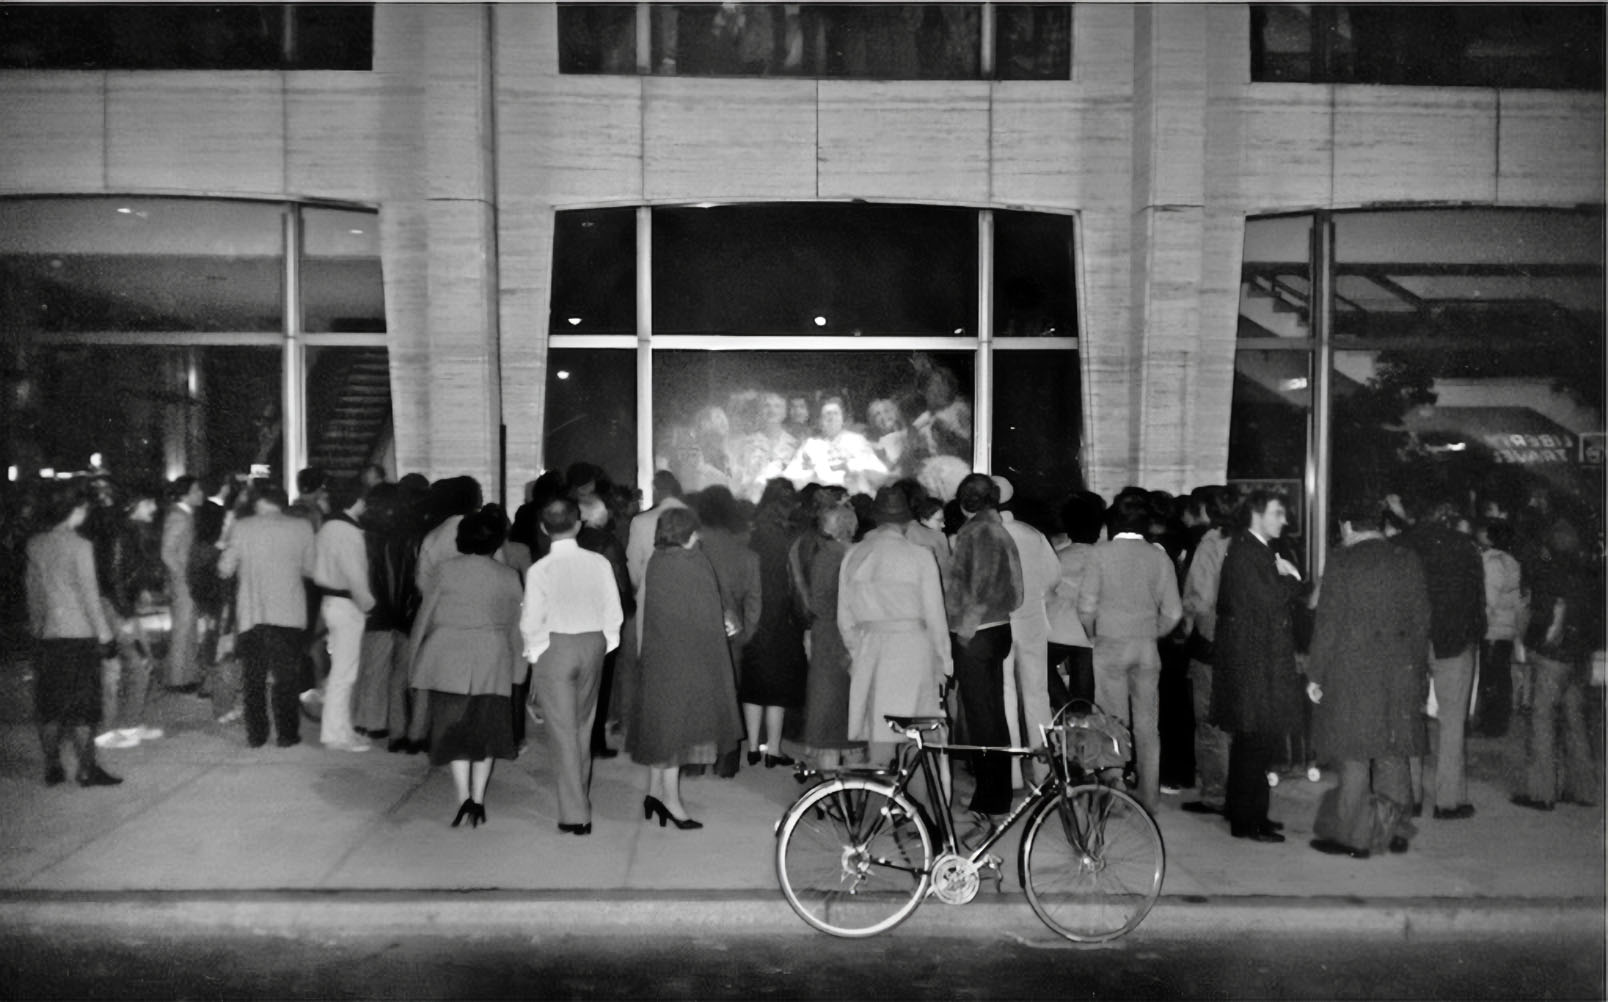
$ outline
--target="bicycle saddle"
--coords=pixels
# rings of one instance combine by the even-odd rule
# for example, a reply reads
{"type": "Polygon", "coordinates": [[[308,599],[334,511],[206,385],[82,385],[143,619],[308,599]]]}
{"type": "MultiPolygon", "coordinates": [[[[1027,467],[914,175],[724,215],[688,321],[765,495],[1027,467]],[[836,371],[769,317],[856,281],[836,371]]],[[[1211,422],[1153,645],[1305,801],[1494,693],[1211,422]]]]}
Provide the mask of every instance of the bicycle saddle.
{"type": "Polygon", "coordinates": [[[947,725],[946,718],[939,716],[903,716],[885,715],[884,719],[894,727],[902,731],[912,729],[920,731],[930,731],[939,729],[947,725]]]}

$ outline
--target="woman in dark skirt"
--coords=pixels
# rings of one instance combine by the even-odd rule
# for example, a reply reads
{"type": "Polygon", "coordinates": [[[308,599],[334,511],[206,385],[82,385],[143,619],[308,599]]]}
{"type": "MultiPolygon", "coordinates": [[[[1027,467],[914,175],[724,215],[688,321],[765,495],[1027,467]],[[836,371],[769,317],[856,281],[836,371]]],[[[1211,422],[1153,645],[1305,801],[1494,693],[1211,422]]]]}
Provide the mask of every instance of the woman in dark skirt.
{"type": "Polygon", "coordinates": [[[649,768],[649,789],[644,801],[644,816],[685,829],[703,827],[690,817],[680,800],[679,770],[682,765],[713,764],[724,753],[738,747],[742,734],[728,637],[737,632],[737,624],[725,614],[715,570],[698,545],[699,519],[689,508],[672,508],[661,514],[656,528],[654,552],[647,567],[639,611],[642,621],[641,645],[624,744],[633,761],[649,768]]]}
{"type": "Polygon", "coordinates": [[[757,627],[742,652],[739,689],[747,735],[749,763],[785,764],[781,751],[785,709],[803,705],[807,662],[803,636],[806,628],[802,599],[795,591],[789,568],[789,551],[799,533],[795,520],[799,505],[791,482],[778,478],[768,481],[757,509],[749,545],[759,558],[761,608],[757,627]]]}
{"type": "Polygon", "coordinates": [[[45,784],[57,785],[66,779],[59,752],[63,730],[68,728],[77,756],[77,781],[82,787],[114,785],[122,781],[98,767],[93,736],[101,720],[101,660],[115,656],[113,634],[100,600],[91,542],[79,532],[89,513],[89,495],[76,485],[53,485],[41,508],[42,523],[51,527],[31,538],[26,545],[26,586],[30,632],[35,641],[35,714],[45,761],[45,784]]]}
{"type": "Polygon", "coordinates": [[[487,821],[483,798],[495,758],[512,759],[518,755],[513,735],[511,694],[516,666],[521,666],[522,646],[519,623],[523,593],[517,572],[491,558],[506,539],[508,524],[500,506],[490,505],[463,517],[456,534],[459,555],[440,564],[412,628],[412,687],[428,691],[431,720],[430,758],[433,765],[450,764],[461,805],[452,823],[456,827],[465,819],[474,827],[487,821]]]}

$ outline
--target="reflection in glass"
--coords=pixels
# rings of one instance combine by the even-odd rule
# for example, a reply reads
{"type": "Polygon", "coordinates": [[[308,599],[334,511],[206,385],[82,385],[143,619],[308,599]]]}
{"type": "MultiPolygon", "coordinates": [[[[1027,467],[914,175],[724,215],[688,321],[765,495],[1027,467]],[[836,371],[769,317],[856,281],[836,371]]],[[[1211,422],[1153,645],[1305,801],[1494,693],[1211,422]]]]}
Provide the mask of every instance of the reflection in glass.
{"type": "Polygon", "coordinates": [[[1238,332],[1240,338],[1311,338],[1311,215],[1249,219],[1246,224],[1238,332]]]}
{"type": "Polygon", "coordinates": [[[84,470],[91,454],[99,452],[112,476],[130,482],[155,482],[186,472],[193,474],[247,472],[253,464],[269,464],[277,479],[282,471],[279,410],[281,350],[277,348],[62,345],[39,348],[30,353],[28,394],[8,412],[11,461],[27,469],[84,470]]]}
{"type": "Polygon", "coordinates": [[[310,344],[307,349],[307,436],[309,465],[321,467],[337,479],[355,479],[366,464],[378,463],[395,476],[393,427],[388,356],[385,348],[326,347],[310,344]]]}
{"type": "Polygon", "coordinates": [[[278,331],[282,329],[283,206],[264,203],[167,198],[86,198],[0,199],[0,318],[8,329],[48,333],[82,331],[278,331]]]}
{"type": "Polygon", "coordinates": [[[652,4],[653,72],[664,75],[846,77],[867,79],[975,79],[979,74],[981,8],[974,4],[803,4],[727,3],[711,4],[652,4]]]}
{"type": "Polygon", "coordinates": [[[1003,80],[1070,80],[1072,7],[1065,4],[997,4],[994,8],[996,23],[996,77],[1003,80]]]}
{"type": "Polygon", "coordinates": [[[559,69],[562,74],[630,74],[636,72],[636,10],[633,4],[581,4],[565,3],[558,6],[559,69]]]}
{"type": "Polygon", "coordinates": [[[545,428],[541,461],[544,469],[565,469],[575,462],[588,462],[602,467],[614,483],[634,483],[637,465],[636,442],[637,399],[636,394],[636,353],[633,349],[550,349],[548,359],[545,428]]]}
{"type": "Polygon", "coordinates": [[[994,212],[994,336],[999,337],[1077,337],[1074,273],[1074,216],[1000,210],[994,212]]]}
{"type": "Polygon", "coordinates": [[[1252,350],[1241,347],[1236,353],[1229,436],[1228,475],[1231,480],[1300,480],[1304,475],[1307,457],[1308,423],[1311,407],[1311,353],[1304,351],[1274,351],[1252,350]]]}
{"type": "Polygon", "coordinates": [[[632,208],[560,211],[555,216],[553,271],[549,333],[632,334],[636,329],[636,211],[632,208]]]}
{"type": "Polygon", "coordinates": [[[1077,351],[1046,351],[999,351],[994,354],[993,436],[991,470],[1011,480],[1018,516],[1036,523],[1034,510],[1052,515],[1071,492],[1084,488],[1081,467],[1081,395],[1079,357],[1077,351]]]}
{"type": "Polygon", "coordinates": [[[301,209],[303,225],[301,279],[303,328],[307,333],[384,332],[386,328],[377,212],[312,207],[301,209]]]}
{"type": "Polygon", "coordinates": [[[1252,80],[1265,81],[1602,90],[1604,85],[1603,10],[1601,4],[1345,4],[1258,4],[1251,7],[1252,80]]]}
{"type": "Polygon", "coordinates": [[[819,203],[744,205],[658,209],[653,214],[654,333],[812,334],[857,336],[961,334],[976,328],[977,212],[965,209],[892,205],[819,203]]]}
{"type": "Polygon", "coordinates": [[[799,486],[812,482],[848,487],[851,492],[872,493],[880,484],[903,477],[915,477],[932,491],[948,498],[971,465],[973,424],[969,390],[974,380],[971,352],[732,352],[654,351],[654,468],[670,469],[689,491],[721,483],[740,497],[757,500],[767,478],[784,476],[799,486]]]}
{"type": "Polygon", "coordinates": [[[0,8],[0,69],[153,70],[370,70],[373,44],[372,3],[337,4],[7,4],[0,8]]]}

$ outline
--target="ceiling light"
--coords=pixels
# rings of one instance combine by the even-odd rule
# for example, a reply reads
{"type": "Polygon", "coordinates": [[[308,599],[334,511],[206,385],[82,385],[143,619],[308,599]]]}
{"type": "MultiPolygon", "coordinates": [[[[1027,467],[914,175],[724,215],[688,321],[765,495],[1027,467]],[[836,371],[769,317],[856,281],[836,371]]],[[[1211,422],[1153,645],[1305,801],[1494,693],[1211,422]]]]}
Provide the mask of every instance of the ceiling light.
{"type": "Polygon", "coordinates": [[[581,324],[583,318],[577,317],[568,317],[567,322],[572,326],[577,326],[581,324]]]}
{"type": "Polygon", "coordinates": [[[1305,390],[1308,386],[1308,380],[1304,377],[1295,377],[1280,381],[1280,389],[1285,392],[1292,392],[1301,390],[1305,390]]]}
{"type": "Polygon", "coordinates": [[[122,214],[131,214],[135,211],[129,207],[118,207],[116,210],[117,213],[122,214]]]}
{"type": "Polygon", "coordinates": [[[814,324],[818,327],[823,327],[827,325],[827,320],[824,316],[818,315],[813,318],[814,324]]]}
{"type": "Polygon", "coordinates": [[[567,380],[570,376],[570,372],[567,370],[558,370],[556,373],[556,378],[560,380],[567,380]]]}
{"type": "Polygon", "coordinates": [[[362,235],[366,232],[362,229],[358,228],[353,228],[348,230],[348,233],[352,235],[362,235]]]}

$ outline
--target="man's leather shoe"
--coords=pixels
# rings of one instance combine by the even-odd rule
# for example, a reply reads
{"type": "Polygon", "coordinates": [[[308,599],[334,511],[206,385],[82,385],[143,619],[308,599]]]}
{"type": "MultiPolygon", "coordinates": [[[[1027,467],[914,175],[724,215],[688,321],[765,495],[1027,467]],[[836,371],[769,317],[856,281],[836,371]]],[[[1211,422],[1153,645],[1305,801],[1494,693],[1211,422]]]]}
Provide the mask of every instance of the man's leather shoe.
{"type": "Polygon", "coordinates": [[[1282,822],[1269,819],[1264,823],[1264,827],[1269,830],[1276,832],[1283,831],[1285,826],[1282,822]]]}
{"type": "Polygon", "coordinates": [[[1398,835],[1392,837],[1388,844],[1388,851],[1394,854],[1401,854],[1407,852],[1409,847],[1409,842],[1407,838],[1403,836],[1398,835]]]}
{"type": "Polygon", "coordinates": [[[1452,808],[1445,808],[1435,807],[1433,811],[1433,817],[1438,820],[1454,820],[1471,818],[1475,813],[1475,807],[1470,803],[1464,803],[1452,808]]]}
{"type": "Polygon", "coordinates": [[[1219,815],[1223,813],[1223,807],[1202,801],[1191,801],[1180,804],[1180,809],[1185,812],[1198,814],[1219,815]]]}
{"type": "Polygon", "coordinates": [[[1231,830],[1232,837],[1263,843],[1281,843],[1286,841],[1285,836],[1269,828],[1259,827],[1250,829],[1231,830]]]}
{"type": "Polygon", "coordinates": [[[581,836],[589,835],[592,830],[592,823],[581,823],[572,824],[564,823],[558,823],[559,832],[581,836]]]}
{"type": "Polygon", "coordinates": [[[591,752],[592,757],[598,759],[612,759],[618,756],[618,750],[605,747],[596,749],[591,752]]]}
{"type": "Polygon", "coordinates": [[[1356,859],[1368,859],[1372,853],[1366,849],[1357,849],[1335,840],[1319,838],[1311,840],[1309,844],[1311,848],[1325,854],[1334,855],[1344,855],[1356,859]]]}

